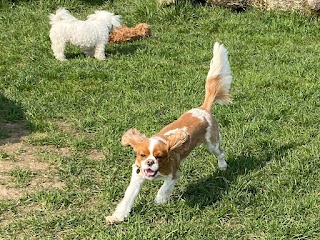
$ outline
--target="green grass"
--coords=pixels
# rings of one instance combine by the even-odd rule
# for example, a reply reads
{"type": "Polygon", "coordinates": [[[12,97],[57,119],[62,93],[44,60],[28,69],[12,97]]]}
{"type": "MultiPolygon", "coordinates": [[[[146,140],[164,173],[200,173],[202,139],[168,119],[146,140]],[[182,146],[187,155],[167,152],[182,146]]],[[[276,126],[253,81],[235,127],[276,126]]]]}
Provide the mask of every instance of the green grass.
{"type": "MultiPolygon", "coordinates": [[[[195,5],[182,1],[177,5],[162,8],[153,0],[137,1],[49,1],[20,1],[14,5],[2,0],[0,16],[0,107],[1,122],[27,121],[33,133],[24,140],[31,146],[51,146],[70,149],[71,155],[41,159],[54,165],[66,186],[62,189],[44,189],[28,194],[17,200],[0,200],[0,238],[45,239],[316,239],[320,238],[319,199],[320,195],[319,126],[320,98],[319,84],[320,28],[319,19],[298,13],[249,11],[239,14],[223,9],[195,5]],[[202,147],[195,150],[181,168],[182,175],[168,204],[156,206],[153,201],[161,182],[148,182],[144,187],[127,222],[114,226],[106,226],[104,218],[112,212],[124,193],[130,179],[131,166],[134,156],[131,150],[121,148],[119,141],[123,133],[132,126],[149,136],[185,111],[202,103],[204,92],[204,82],[212,55],[212,47],[215,40],[223,43],[228,50],[234,81],[232,86],[233,104],[228,106],[215,106],[213,111],[221,126],[223,141],[229,168],[226,172],[219,172],[215,158],[202,147]],[[121,15],[124,22],[131,26],[143,21],[151,25],[153,38],[124,44],[111,44],[106,47],[107,61],[87,60],[80,50],[74,47],[67,48],[68,62],[60,62],[54,59],[50,48],[48,14],[65,5],[76,17],[83,18],[97,9],[107,9],[121,15]],[[104,159],[99,161],[90,158],[87,153],[94,150],[104,152],[104,159]],[[66,123],[72,130],[59,127],[59,123],[66,123]],[[42,137],[35,137],[34,133],[43,133],[42,137]]],[[[20,170],[11,174],[22,185],[28,183],[33,173],[20,170]]],[[[9,157],[6,152],[0,151],[0,162],[9,157]]],[[[8,134],[0,128],[0,138],[6,138],[8,134]]]]}
{"type": "Polygon", "coordinates": [[[29,170],[28,170],[21,168],[16,168],[12,170],[9,173],[10,176],[14,177],[14,183],[19,187],[23,187],[27,186],[35,175],[35,173],[29,170]]]}

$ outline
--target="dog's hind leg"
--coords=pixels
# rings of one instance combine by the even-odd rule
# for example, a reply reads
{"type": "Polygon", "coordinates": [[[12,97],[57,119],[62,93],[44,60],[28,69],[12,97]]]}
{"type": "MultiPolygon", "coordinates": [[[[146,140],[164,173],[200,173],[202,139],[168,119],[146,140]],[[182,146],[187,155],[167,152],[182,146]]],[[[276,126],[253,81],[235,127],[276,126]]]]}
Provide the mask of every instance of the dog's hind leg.
{"type": "Polygon", "coordinates": [[[95,48],[94,57],[99,60],[104,60],[106,59],[105,52],[105,43],[100,43],[96,45],[95,48]]]}
{"type": "Polygon", "coordinates": [[[218,165],[219,169],[224,171],[225,170],[227,169],[227,163],[225,160],[224,156],[224,152],[220,144],[221,138],[221,137],[220,133],[216,134],[211,133],[210,136],[211,137],[206,137],[206,141],[208,148],[209,151],[215,155],[218,159],[218,165]]]}
{"type": "Polygon", "coordinates": [[[66,61],[67,59],[65,57],[64,52],[66,43],[64,42],[56,41],[52,41],[52,43],[51,47],[54,54],[55,58],[61,61],[66,61]]]}

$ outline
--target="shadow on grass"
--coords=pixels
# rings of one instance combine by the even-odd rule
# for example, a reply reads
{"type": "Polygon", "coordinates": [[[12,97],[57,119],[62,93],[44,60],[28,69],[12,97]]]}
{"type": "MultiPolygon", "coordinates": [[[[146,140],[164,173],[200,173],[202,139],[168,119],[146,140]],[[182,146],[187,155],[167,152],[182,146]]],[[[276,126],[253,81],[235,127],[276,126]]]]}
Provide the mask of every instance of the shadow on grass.
{"type": "Polygon", "coordinates": [[[83,2],[90,5],[102,5],[106,2],[110,2],[112,3],[116,0],[89,0],[91,1],[85,0],[80,0],[83,2]]]}
{"type": "MultiPolygon", "coordinates": [[[[280,158],[287,155],[288,151],[289,150],[301,144],[297,143],[292,143],[288,144],[285,144],[277,149],[270,146],[268,149],[261,147],[262,154],[258,157],[251,157],[250,154],[245,155],[247,156],[241,155],[233,158],[231,157],[228,162],[229,165],[227,170],[224,172],[218,171],[214,174],[210,176],[188,185],[185,192],[183,193],[183,197],[190,206],[197,206],[203,208],[214,204],[221,199],[223,195],[227,194],[231,185],[239,176],[244,175],[253,170],[262,168],[274,157],[280,158]]],[[[247,189],[249,192],[254,194],[255,189],[247,189]]]]}
{"type": "Polygon", "coordinates": [[[129,43],[111,43],[113,46],[113,48],[109,50],[108,51],[109,54],[114,55],[118,54],[123,55],[133,55],[138,49],[142,49],[147,47],[143,45],[138,42],[143,41],[145,40],[137,40],[129,43]]]}
{"type": "Polygon", "coordinates": [[[30,125],[26,119],[24,113],[20,104],[14,101],[8,99],[0,93],[0,145],[8,143],[15,143],[20,142],[20,138],[29,134],[30,132],[30,125]]]}
{"type": "MultiPolygon", "coordinates": [[[[113,0],[88,0],[90,1],[86,0],[81,0],[81,2],[83,2],[89,5],[102,5],[106,2],[111,2],[111,3],[115,1],[113,0]]],[[[13,4],[17,4],[21,2],[26,2],[26,3],[30,2],[34,2],[34,0],[9,0],[8,3],[13,4]]]]}
{"type": "MultiPolygon", "coordinates": [[[[141,44],[137,43],[133,44],[127,43],[122,43],[114,44],[116,43],[111,43],[112,46],[108,47],[109,44],[107,44],[107,49],[105,53],[107,61],[109,57],[113,55],[122,55],[124,56],[128,55],[132,55],[139,49],[145,48],[146,47],[141,44]]],[[[85,54],[78,49],[74,46],[73,46],[68,45],[65,51],[65,53],[66,59],[70,60],[75,59],[82,59],[86,58],[85,54]]],[[[94,56],[89,58],[94,59],[94,56]]]]}

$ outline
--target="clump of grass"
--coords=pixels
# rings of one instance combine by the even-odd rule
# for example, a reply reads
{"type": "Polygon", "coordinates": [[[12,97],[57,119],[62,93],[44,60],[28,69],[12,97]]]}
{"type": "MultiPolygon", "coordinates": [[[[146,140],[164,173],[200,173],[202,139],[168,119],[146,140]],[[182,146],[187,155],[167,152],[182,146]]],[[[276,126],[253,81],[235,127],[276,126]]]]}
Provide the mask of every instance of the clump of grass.
{"type": "Polygon", "coordinates": [[[9,174],[12,178],[13,176],[13,180],[16,185],[16,186],[20,187],[24,187],[30,184],[30,182],[35,175],[36,177],[36,173],[28,169],[18,167],[8,172],[8,176],[9,174]]]}
{"type": "Polygon", "coordinates": [[[5,151],[1,150],[0,151],[0,160],[5,160],[9,158],[9,156],[5,151]]]}

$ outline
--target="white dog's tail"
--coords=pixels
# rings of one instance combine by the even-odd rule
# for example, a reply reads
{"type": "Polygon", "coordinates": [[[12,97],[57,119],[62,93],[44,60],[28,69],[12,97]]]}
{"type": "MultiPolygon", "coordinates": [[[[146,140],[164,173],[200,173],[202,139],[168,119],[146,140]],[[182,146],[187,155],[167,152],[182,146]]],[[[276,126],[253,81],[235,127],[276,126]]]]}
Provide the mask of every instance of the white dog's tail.
{"type": "Polygon", "coordinates": [[[228,59],[228,53],[224,46],[216,42],[213,49],[213,57],[210,63],[210,68],[207,77],[205,86],[206,90],[205,99],[203,105],[199,107],[210,112],[212,105],[216,102],[221,104],[231,102],[231,97],[229,92],[231,85],[232,79],[230,65],[228,59]]]}
{"type": "Polygon", "coordinates": [[[78,19],[76,18],[70,14],[70,12],[64,8],[59,8],[56,12],[55,14],[51,14],[49,15],[50,23],[51,25],[60,21],[73,21],[78,19]]]}

